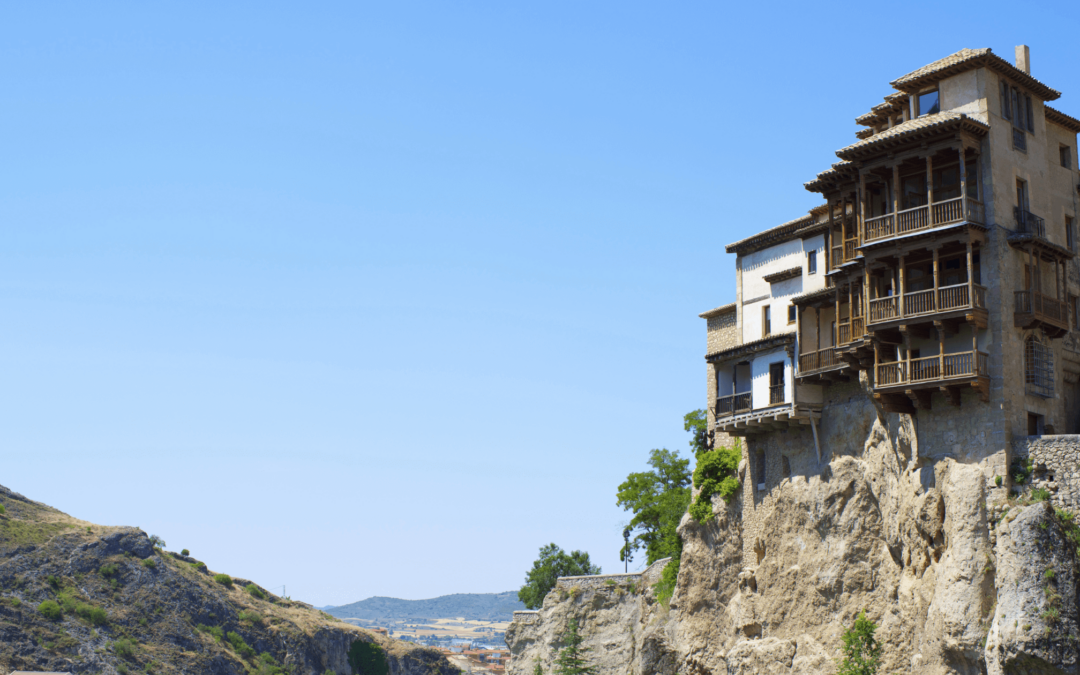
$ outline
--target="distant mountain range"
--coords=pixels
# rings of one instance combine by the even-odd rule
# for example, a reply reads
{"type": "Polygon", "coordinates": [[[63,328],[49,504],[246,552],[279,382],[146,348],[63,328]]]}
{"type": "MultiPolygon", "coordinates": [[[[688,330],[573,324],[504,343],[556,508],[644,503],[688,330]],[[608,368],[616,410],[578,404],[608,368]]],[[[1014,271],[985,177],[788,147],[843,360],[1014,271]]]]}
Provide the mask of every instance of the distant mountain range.
{"type": "Polygon", "coordinates": [[[423,600],[406,600],[384,597],[373,597],[346,605],[324,608],[327,613],[338,618],[351,618],[371,620],[386,619],[398,619],[411,617],[431,619],[463,617],[470,620],[510,621],[514,611],[526,609],[518,599],[515,591],[501,593],[481,594],[456,594],[423,600]]]}

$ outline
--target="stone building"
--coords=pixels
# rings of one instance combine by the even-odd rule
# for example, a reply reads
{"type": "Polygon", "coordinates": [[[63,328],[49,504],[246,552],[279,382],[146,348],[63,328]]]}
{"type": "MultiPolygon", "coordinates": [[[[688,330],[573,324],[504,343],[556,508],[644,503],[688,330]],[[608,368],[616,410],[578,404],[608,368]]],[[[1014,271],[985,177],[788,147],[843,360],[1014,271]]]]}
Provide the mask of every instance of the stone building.
{"type": "Polygon", "coordinates": [[[982,466],[988,489],[1009,489],[1009,462],[1037,436],[1080,433],[1080,269],[1076,257],[1080,204],[1077,144],[1080,121],[1049,106],[1061,94],[1031,76],[1029,48],[1017,47],[1015,65],[984,49],[964,49],[890,82],[895,91],[857,120],[856,142],[836,152],[838,160],[804,186],[824,201],[804,216],[727,246],[736,256],[736,301],[700,315],[707,320],[708,422],[716,445],[744,437],[745,549],[752,553],[754,514],[767,505],[771,488],[794,474],[814,474],[851,429],[877,417],[910,434],[932,483],[934,461],[945,457],[982,466]]]}

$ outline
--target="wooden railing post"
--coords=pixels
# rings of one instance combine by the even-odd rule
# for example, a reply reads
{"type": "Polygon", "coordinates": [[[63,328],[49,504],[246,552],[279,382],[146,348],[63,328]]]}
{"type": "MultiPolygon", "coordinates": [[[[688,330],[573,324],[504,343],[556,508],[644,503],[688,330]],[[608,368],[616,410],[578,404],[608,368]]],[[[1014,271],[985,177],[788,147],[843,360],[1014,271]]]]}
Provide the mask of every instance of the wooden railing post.
{"type": "Polygon", "coordinates": [[[899,258],[898,273],[898,316],[902,318],[905,316],[905,306],[904,297],[905,293],[904,274],[904,262],[906,255],[901,255],[899,258]]]}
{"type": "Polygon", "coordinates": [[[976,305],[974,292],[973,271],[973,255],[972,244],[970,238],[966,243],[966,258],[968,281],[969,304],[974,309],[976,305]]]}
{"type": "Polygon", "coordinates": [[[959,165],[961,196],[961,212],[963,220],[970,220],[967,216],[968,209],[966,183],[966,155],[963,143],[961,142],[959,150],[959,165]]]}
{"type": "Polygon", "coordinates": [[[934,223],[933,210],[933,184],[932,161],[932,156],[929,152],[926,157],[926,177],[927,199],[927,209],[928,227],[933,227],[934,223]]]}
{"type": "Polygon", "coordinates": [[[939,273],[938,269],[939,265],[939,248],[935,247],[932,251],[933,265],[933,281],[934,291],[932,297],[933,302],[936,303],[929,309],[933,311],[937,310],[940,306],[940,301],[938,297],[939,291],[939,273]]]}

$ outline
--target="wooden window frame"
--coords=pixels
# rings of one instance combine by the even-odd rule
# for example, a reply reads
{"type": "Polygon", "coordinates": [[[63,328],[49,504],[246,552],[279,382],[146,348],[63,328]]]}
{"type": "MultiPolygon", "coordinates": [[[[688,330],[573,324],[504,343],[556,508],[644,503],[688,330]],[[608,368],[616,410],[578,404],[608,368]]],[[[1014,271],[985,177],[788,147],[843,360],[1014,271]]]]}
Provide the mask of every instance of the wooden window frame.
{"type": "Polygon", "coordinates": [[[807,276],[817,274],[817,250],[815,249],[807,252],[807,276]]]}
{"type": "Polygon", "coordinates": [[[796,323],[797,319],[797,307],[793,304],[788,306],[788,310],[787,325],[792,325],[796,323]]]}
{"type": "Polygon", "coordinates": [[[1059,159],[1061,167],[1071,170],[1072,168],[1072,150],[1071,146],[1061,144],[1059,147],[1059,159]]]}
{"type": "Polygon", "coordinates": [[[768,337],[771,333],[771,305],[765,305],[762,309],[762,338],[768,337]]]}

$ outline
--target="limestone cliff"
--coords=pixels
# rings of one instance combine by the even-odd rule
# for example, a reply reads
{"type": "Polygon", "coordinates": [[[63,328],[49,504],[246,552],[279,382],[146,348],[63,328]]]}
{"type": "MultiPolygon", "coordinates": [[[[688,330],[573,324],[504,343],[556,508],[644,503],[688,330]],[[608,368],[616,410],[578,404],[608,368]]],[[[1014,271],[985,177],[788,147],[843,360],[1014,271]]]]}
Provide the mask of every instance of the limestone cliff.
{"type": "MultiPolygon", "coordinates": [[[[585,591],[575,598],[553,593],[528,629],[516,620],[506,638],[515,656],[513,674],[530,673],[537,654],[543,663],[556,648],[563,624],[573,614],[595,633],[593,647],[601,673],[770,674],[834,673],[842,635],[862,610],[877,623],[884,658],[880,673],[977,674],[1078,673],[1077,545],[1065,535],[1070,522],[1054,511],[1073,492],[1063,489],[1054,502],[1031,500],[1030,483],[1011,486],[1007,453],[966,452],[965,442],[980,442],[977,422],[958,413],[952,421],[920,431],[918,418],[882,412],[854,386],[835,388],[831,419],[822,419],[817,446],[809,430],[796,428],[752,437],[744,442],[743,496],[729,505],[714,497],[714,518],[702,525],[685,516],[679,528],[684,547],[677,587],[668,610],[650,601],[650,592],[620,595],[604,589],[585,591]]],[[[1037,460],[1031,469],[1036,476],[1050,471],[1037,460]]],[[[1061,470],[1038,485],[1061,483],[1061,470]]]]}
{"type": "Polygon", "coordinates": [[[458,672],[436,650],[420,648],[342,623],[306,604],[275,596],[247,581],[233,578],[229,584],[221,583],[198,559],[157,549],[145,533],[136,528],[100,526],[81,521],[0,486],[0,642],[0,673],[15,670],[116,674],[135,672],[235,675],[252,674],[343,675],[354,673],[347,655],[356,643],[378,643],[383,649],[392,675],[452,675],[458,672]]]}

